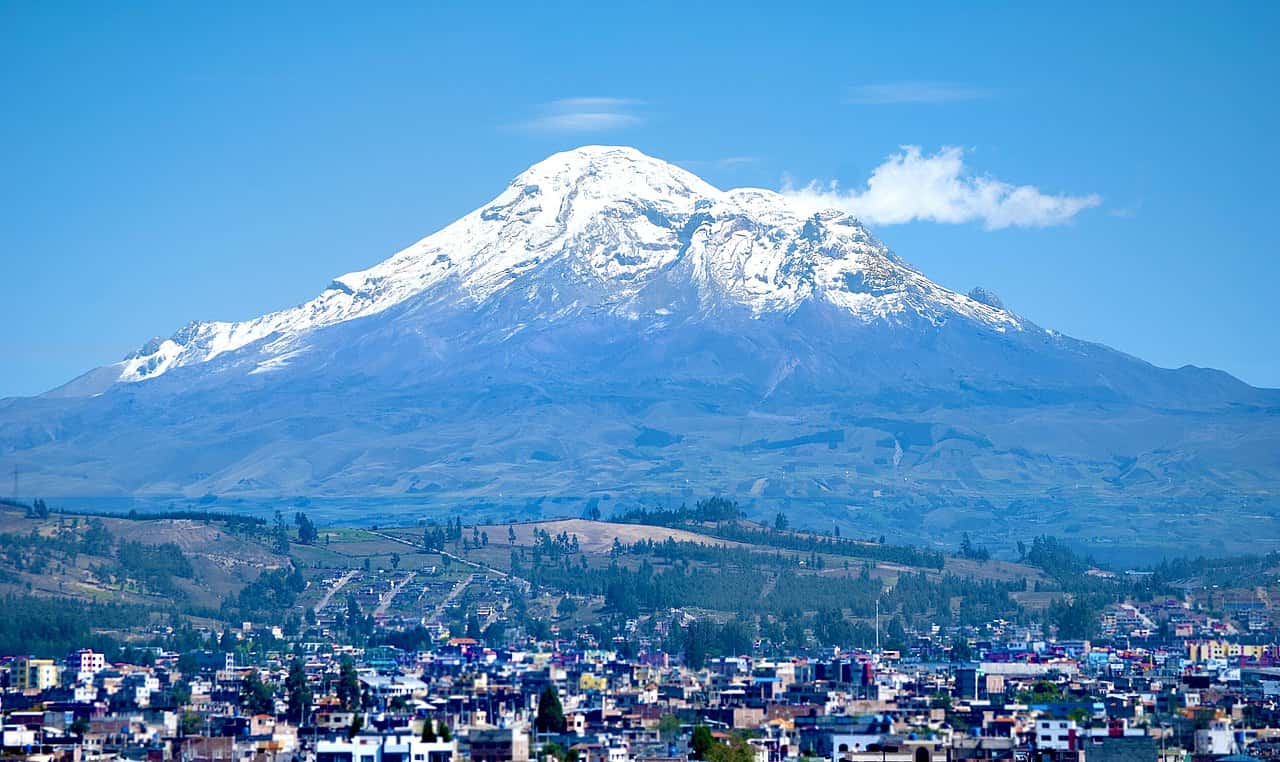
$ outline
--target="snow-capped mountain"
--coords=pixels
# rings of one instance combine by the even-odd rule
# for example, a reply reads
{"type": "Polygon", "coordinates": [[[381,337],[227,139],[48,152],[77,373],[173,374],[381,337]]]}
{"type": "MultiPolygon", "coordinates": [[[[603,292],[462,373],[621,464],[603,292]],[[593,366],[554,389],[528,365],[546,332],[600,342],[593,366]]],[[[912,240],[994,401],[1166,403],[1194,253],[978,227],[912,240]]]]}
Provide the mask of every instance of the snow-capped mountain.
{"type": "MultiPolygon", "coordinates": [[[[845,213],[804,209],[770,190],[719,190],[688,172],[629,148],[589,147],[554,155],[517,176],[493,201],[367,270],[342,275],[307,303],[244,322],[197,322],[40,398],[0,400],[0,458],[17,463],[29,488],[43,495],[233,496],[264,501],[292,495],[374,497],[408,506],[486,505],[500,517],[556,504],[571,512],[585,500],[654,504],[720,492],[760,505],[904,535],[935,537],[962,528],[1027,526],[1040,533],[1046,515],[1102,527],[1157,506],[1164,516],[1204,516],[1206,506],[1270,514],[1280,508],[1280,393],[1252,388],[1217,370],[1156,368],[1133,357],[1039,327],[983,288],[960,294],[929,281],[845,213]]],[[[1201,531],[1191,517],[1162,532],[1201,531]]]]}
{"type": "Polygon", "coordinates": [[[475,306],[518,288],[542,310],[522,318],[551,322],[595,309],[634,318],[669,315],[678,307],[706,316],[722,310],[742,310],[754,316],[793,312],[806,301],[823,300],[861,321],[894,320],[908,315],[934,321],[963,318],[997,330],[1023,329],[1023,322],[1007,311],[939,287],[892,254],[856,220],[841,212],[806,213],[778,193],[756,189],[721,191],[684,170],[629,148],[596,146],[557,154],[522,173],[492,202],[369,269],[338,276],[322,294],[302,305],[244,322],[194,322],[167,339],[155,339],[121,363],[118,381],[135,382],[157,377],[173,368],[200,363],[265,340],[258,354],[261,370],[281,367],[315,329],[374,314],[417,297],[475,306]],[[689,304],[672,304],[669,297],[689,285],[696,290],[689,304]]]}

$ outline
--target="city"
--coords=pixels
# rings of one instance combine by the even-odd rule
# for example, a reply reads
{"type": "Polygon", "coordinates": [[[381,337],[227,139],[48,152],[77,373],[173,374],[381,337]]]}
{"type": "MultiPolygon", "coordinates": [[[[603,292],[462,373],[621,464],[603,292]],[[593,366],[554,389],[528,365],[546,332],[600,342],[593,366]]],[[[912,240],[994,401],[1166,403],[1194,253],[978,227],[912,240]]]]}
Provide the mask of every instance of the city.
{"type": "Polygon", "coordinates": [[[790,530],[782,514],[769,526],[747,521],[729,501],[710,499],[679,510],[634,512],[611,521],[589,518],[479,526],[453,524],[359,530],[315,526],[303,512],[271,522],[218,515],[101,517],[60,514],[43,503],[3,513],[6,580],[16,583],[62,575],[61,585],[95,585],[121,602],[111,616],[93,612],[82,642],[48,634],[51,620],[75,611],[42,609],[36,598],[6,597],[0,644],[27,643],[30,650],[0,655],[4,752],[48,759],[268,759],[348,762],[431,760],[755,760],[1167,760],[1280,759],[1280,615],[1271,602],[1280,589],[1280,558],[1273,556],[1119,572],[1089,566],[1051,539],[1035,539],[1020,565],[984,559],[985,547],[946,555],[790,530]],[[200,598],[233,541],[238,556],[276,567],[239,592],[236,606],[209,611],[200,598]],[[718,611],[700,600],[699,586],[719,591],[736,579],[756,602],[718,611]],[[203,549],[155,546],[116,537],[132,530],[156,538],[172,532],[204,532],[203,549]],[[772,592],[750,587],[757,575],[765,586],[795,585],[787,600],[815,602],[772,609],[772,592]],[[57,574],[21,554],[39,537],[57,574]],[[822,589],[840,583],[848,605],[826,609],[822,589]],[[676,571],[696,584],[684,592],[657,581],[676,571]],[[1035,578],[999,586],[989,580],[1020,573],[1035,578]],[[893,594],[890,583],[917,588],[911,598],[893,594]],[[908,572],[911,562],[938,567],[930,574],[908,572]],[[989,579],[961,581],[950,574],[963,570],[989,579]],[[725,539],[752,536],[758,546],[725,539]]]}

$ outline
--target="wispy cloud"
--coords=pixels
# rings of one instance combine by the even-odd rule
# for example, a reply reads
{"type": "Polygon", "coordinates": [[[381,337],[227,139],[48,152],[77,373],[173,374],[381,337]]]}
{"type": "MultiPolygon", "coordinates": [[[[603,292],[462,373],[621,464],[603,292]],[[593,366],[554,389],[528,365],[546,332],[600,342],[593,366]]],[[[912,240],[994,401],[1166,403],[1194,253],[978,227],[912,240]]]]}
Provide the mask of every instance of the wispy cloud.
{"type": "Polygon", "coordinates": [[[627,98],[609,97],[577,97],[555,100],[543,104],[538,115],[519,124],[521,128],[532,131],[551,132],[600,132],[628,127],[640,124],[644,120],[637,110],[644,105],[642,101],[627,98]]]}
{"type": "Polygon", "coordinates": [[[754,156],[730,156],[717,159],[679,160],[674,163],[689,169],[718,169],[729,170],[759,164],[762,159],[754,156]]]}
{"type": "Polygon", "coordinates": [[[1082,211],[1099,205],[1102,199],[1096,193],[1080,196],[1046,194],[1031,185],[1016,186],[988,176],[972,174],[965,165],[963,148],[945,147],[933,155],[924,155],[919,146],[903,146],[902,152],[891,156],[874,170],[864,190],[844,191],[834,183],[823,185],[813,182],[800,188],[788,183],[782,192],[806,209],[842,209],[871,224],[890,225],[918,221],[927,221],[952,224],[980,221],[988,231],[1010,227],[1045,227],[1066,223],[1082,211]]]}
{"type": "Polygon", "coordinates": [[[847,102],[858,105],[927,104],[934,104],[984,99],[992,97],[993,93],[987,89],[955,83],[918,81],[904,81],[887,83],[867,84],[854,87],[847,98],[847,102]]]}

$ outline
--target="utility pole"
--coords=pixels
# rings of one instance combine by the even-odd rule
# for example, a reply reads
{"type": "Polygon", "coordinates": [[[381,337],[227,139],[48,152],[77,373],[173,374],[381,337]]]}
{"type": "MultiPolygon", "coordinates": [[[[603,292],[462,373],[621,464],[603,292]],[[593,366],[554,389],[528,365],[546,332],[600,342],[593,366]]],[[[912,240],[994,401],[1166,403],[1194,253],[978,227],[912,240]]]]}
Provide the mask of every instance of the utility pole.
{"type": "Polygon", "coordinates": [[[877,656],[879,655],[880,649],[880,600],[878,595],[875,602],[875,639],[877,656]]]}

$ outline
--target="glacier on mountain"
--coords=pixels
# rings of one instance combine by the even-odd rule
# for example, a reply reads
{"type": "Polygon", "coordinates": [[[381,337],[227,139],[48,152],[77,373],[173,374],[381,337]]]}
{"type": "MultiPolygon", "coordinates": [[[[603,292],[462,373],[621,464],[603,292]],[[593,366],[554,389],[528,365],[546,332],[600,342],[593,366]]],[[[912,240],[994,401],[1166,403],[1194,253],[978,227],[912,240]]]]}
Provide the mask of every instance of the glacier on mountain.
{"type": "Polygon", "coordinates": [[[999,331],[1025,329],[1024,322],[1001,307],[939,287],[900,259],[854,218],[838,210],[807,214],[779,193],[758,189],[719,190],[683,169],[625,147],[590,146],[554,155],[520,174],[496,199],[369,269],[342,275],[311,302],[244,322],[194,322],[168,339],[155,339],[120,363],[119,382],[136,382],[156,377],[176,367],[200,363],[260,341],[269,340],[262,350],[267,367],[281,367],[308,331],[370,315],[424,294],[459,303],[481,304],[543,270],[558,275],[534,287],[549,290],[554,309],[538,318],[553,319],[591,308],[626,315],[670,315],[674,306],[644,296],[664,281],[692,282],[699,292],[694,309],[702,313],[742,308],[754,316],[791,312],[807,300],[823,300],[864,321],[889,321],[908,313],[938,322],[960,317],[999,331]],[[556,292],[564,284],[573,301],[556,292]]]}

